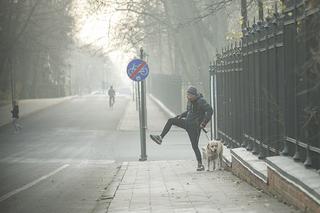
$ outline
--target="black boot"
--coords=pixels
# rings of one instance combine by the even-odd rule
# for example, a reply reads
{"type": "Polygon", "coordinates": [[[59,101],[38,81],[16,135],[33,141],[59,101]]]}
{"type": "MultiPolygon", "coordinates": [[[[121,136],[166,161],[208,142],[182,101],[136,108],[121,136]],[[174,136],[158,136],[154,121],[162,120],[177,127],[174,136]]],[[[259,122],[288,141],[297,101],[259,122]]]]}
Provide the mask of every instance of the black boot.
{"type": "Polygon", "coordinates": [[[162,141],[162,137],[159,135],[150,135],[150,138],[155,142],[160,145],[161,145],[162,141]]]}
{"type": "Polygon", "coordinates": [[[201,164],[203,163],[198,163],[197,171],[204,171],[205,169],[203,165],[201,164]]]}

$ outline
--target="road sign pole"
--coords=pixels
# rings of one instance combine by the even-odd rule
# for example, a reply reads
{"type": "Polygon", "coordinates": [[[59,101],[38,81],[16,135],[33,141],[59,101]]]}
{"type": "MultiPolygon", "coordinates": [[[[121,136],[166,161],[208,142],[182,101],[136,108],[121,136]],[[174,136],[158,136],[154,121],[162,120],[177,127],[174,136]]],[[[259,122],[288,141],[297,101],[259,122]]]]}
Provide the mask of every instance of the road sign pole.
{"type": "Polygon", "coordinates": [[[139,109],[139,104],[140,100],[139,95],[139,83],[137,82],[134,83],[135,89],[136,103],[136,111],[140,110],[139,109]]]}
{"type": "MultiPolygon", "coordinates": [[[[145,84],[145,80],[143,80],[139,82],[140,84],[140,93],[141,101],[139,113],[140,121],[140,135],[141,151],[141,155],[139,161],[145,161],[147,160],[146,149],[146,118],[145,114],[146,110],[145,84]]],[[[143,60],[143,50],[141,47],[140,52],[140,59],[143,60]]]]}
{"type": "Polygon", "coordinates": [[[142,161],[143,161],[147,160],[146,149],[146,129],[145,112],[145,104],[146,106],[145,97],[145,86],[144,81],[141,81],[140,84],[140,91],[141,91],[140,95],[141,99],[140,110],[140,131],[141,149],[141,156],[139,160],[142,161]]]}
{"type": "Polygon", "coordinates": [[[137,108],[139,112],[139,124],[141,127],[141,119],[140,115],[141,105],[141,94],[140,90],[141,91],[140,87],[140,83],[138,81],[136,84],[136,96],[137,96],[136,98],[137,108]]]}
{"type": "Polygon", "coordinates": [[[145,80],[149,73],[149,69],[147,64],[146,62],[142,60],[143,58],[143,50],[141,47],[140,52],[140,57],[141,59],[134,59],[130,61],[127,67],[127,73],[129,78],[137,82],[137,86],[136,97],[137,98],[136,105],[138,102],[139,113],[140,135],[141,155],[139,160],[141,161],[145,161],[147,160],[146,149],[146,131],[147,127],[146,122],[147,117],[146,112],[146,84],[145,80]]]}

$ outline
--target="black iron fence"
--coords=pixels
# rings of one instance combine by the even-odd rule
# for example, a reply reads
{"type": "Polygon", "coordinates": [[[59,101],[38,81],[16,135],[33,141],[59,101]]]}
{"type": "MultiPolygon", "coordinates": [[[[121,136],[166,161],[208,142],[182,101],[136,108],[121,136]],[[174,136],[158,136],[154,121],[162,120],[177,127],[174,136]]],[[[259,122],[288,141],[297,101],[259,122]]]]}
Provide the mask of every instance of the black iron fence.
{"type": "Polygon", "coordinates": [[[319,8],[308,9],[304,1],[290,1],[282,14],[277,14],[263,22],[260,21],[245,29],[242,40],[224,49],[219,53],[213,67],[217,80],[217,110],[218,134],[230,148],[242,146],[263,158],[269,156],[282,154],[292,156],[295,160],[304,162],[306,166],[320,169],[320,61],[320,44],[319,40],[320,34],[320,15],[319,8]]]}

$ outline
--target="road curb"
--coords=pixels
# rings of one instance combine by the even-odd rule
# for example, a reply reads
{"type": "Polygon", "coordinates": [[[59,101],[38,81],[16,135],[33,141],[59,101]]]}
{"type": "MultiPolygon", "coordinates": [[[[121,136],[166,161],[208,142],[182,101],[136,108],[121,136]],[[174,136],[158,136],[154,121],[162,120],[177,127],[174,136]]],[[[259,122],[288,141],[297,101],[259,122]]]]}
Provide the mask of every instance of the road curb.
{"type": "Polygon", "coordinates": [[[121,183],[126,172],[128,168],[128,162],[123,162],[118,170],[114,176],[112,180],[109,185],[105,187],[105,189],[103,193],[97,201],[97,204],[95,208],[92,212],[93,213],[104,213],[108,212],[108,209],[119,187],[120,183],[121,183]]]}

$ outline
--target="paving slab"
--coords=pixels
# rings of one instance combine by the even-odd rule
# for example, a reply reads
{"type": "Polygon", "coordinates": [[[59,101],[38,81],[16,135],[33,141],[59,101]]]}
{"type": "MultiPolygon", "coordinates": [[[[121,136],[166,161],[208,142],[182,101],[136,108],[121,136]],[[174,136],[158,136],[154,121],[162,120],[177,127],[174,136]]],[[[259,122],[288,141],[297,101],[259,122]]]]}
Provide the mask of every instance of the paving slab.
{"type": "Polygon", "coordinates": [[[286,205],[242,181],[227,171],[221,170],[217,170],[213,172],[195,172],[196,161],[186,160],[176,160],[172,161],[158,161],[136,162],[129,162],[125,163],[125,170],[122,180],[108,209],[108,213],[127,212],[163,212],[167,213],[172,212],[201,212],[205,213],[212,212],[222,213],[241,212],[255,212],[259,213],[284,212],[288,213],[293,212],[300,212],[291,207],[286,205]]]}

